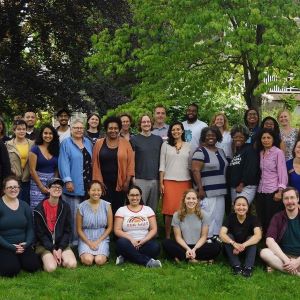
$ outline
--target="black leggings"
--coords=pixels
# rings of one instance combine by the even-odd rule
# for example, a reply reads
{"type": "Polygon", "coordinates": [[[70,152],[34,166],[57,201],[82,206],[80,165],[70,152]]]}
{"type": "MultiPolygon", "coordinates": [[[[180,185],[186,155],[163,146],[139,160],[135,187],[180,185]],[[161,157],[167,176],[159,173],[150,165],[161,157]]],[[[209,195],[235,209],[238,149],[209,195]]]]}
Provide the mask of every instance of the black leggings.
{"type": "Polygon", "coordinates": [[[17,275],[22,269],[28,272],[34,272],[40,269],[41,265],[40,260],[38,256],[30,246],[21,254],[17,254],[13,251],[2,248],[0,248],[0,276],[12,277],[17,275]]]}
{"type": "MultiPolygon", "coordinates": [[[[215,242],[213,243],[206,243],[196,250],[196,259],[199,260],[211,260],[216,258],[219,254],[221,250],[221,246],[219,243],[215,242]]],[[[185,260],[186,258],[186,250],[182,247],[175,241],[170,239],[166,239],[162,241],[162,243],[163,247],[169,258],[173,259],[177,258],[180,260],[185,260]]],[[[192,249],[195,245],[190,245],[188,246],[192,249]]]]}

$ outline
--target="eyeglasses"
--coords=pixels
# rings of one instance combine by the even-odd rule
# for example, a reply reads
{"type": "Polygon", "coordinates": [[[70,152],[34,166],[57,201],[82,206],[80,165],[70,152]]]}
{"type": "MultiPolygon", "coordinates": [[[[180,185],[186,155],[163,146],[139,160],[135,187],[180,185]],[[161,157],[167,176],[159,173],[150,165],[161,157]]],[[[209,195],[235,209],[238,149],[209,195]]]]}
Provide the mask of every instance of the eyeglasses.
{"type": "Polygon", "coordinates": [[[62,190],[62,187],[59,185],[55,186],[57,185],[53,185],[49,188],[60,190],[62,190]]]}
{"type": "Polygon", "coordinates": [[[84,127],[72,127],[72,129],[80,131],[83,131],[84,129],[84,127]]]}
{"type": "Polygon", "coordinates": [[[9,186],[7,187],[6,188],[6,189],[11,190],[16,190],[20,188],[19,186],[9,186]]]}

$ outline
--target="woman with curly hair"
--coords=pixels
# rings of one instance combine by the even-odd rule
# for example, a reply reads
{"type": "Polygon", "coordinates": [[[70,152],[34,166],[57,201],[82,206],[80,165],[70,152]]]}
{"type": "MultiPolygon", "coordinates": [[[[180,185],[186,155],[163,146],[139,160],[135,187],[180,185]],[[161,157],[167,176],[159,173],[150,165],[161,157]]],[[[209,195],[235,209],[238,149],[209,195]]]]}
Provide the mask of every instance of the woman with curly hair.
{"type": "Polygon", "coordinates": [[[163,241],[163,246],[169,258],[173,259],[177,261],[186,260],[190,262],[207,261],[213,261],[218,255],[220,253],[221,247],[219,243],[207,243],[208,230],[209,226],[207,215],[200,209],[197,192],[192,189],[187,189],[184,194],[181,203],[181,208],[173,215],[172,224],[174,232],[175,240],[167,239],[163,241]]]}
{"type": "Polygon", "coordinates": [[[35,144],[31,149],[29,155],[29,163],[31,179],[30,186],[30,205],[33,210],[45,197],[49,193],[49,189],[47,187],[47,182],[50,178],[57,177],[58,171],[59,139],[58,135],[56,131],[53,126],[49,124],[44,124],[41,128],[38,136],[35,142],[35,144]]]}
{"type": "Polygon", "coordinates": [[[228,163],[224,151],[216,146],[216,143],[222,141],[222,136],[220,130],[214,126],[207,127],[202,130],[200,140],[202,146],[197,149],[193,155],[192,160],[192,169],[193,177],[199,193],[199,197],[202,201],[201,205],[204,210],[208,214],[211,221],[209,229],[208,237],[218,240],[219,231],[222,225],[225,209],[225,195],[227,194],[227,190],[225,176],[226,170],[228,163]]]}
{"type": "Polygon", "coordinates": [[[184,191],[192,187],[189,164],[189,158],[191,155],[191,145],[185,141],[185,136],[183,124],[177,121],[170,125],[168,132],[168,140],[162,144],[160,155],[160,189],[163,201],[162,212],[165,217],[165,226],[166,238],[170,238],[171,230],[171,223],[173,214],[179,209],[182,197],[184,191]]]}

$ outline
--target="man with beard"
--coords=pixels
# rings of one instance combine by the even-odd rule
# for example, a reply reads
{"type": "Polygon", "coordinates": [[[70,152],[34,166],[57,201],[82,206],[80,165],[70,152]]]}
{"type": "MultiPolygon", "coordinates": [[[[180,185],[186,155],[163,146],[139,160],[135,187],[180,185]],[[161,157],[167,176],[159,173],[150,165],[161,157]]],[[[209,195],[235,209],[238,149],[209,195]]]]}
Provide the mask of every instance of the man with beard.
{"type": "Polygon", "coordinates": [[[267,248],[263,249],[260,254],[261,257],[266,263],[269,266],[268,271],[272,271],[272,268],[295,275],[300,275],[300,224],[299,201],[299,193],[294,187],[289,187],[284,189],[282,193],[283,194],[282,199],[285,209],[282,211],[274,215],[269,226],[266,237],[266,242],[267,248]]]}
{"type": "Polygon", "coordinates": [[[201,132],[203,128],[208,126],[205,122],[198,120],[198,105],[194,103],[193,103],[188,106],[186,113],[186,118],[187,120],[183,122],[183,124],[185,131],[185,140],[191,144],[191,153],[193,153],[199,146],[199,142],[201,134],[201,132]]]}
{"type": "Polygon", "coordinates": [[[38,129],[34,128],[36,121],[36,114],[34,111],[30,110],[29,110],[24,114],[23,118],[27,125],[26,136],[25,136],[27,139],[34,140],[37,138],[39,132],[38,129]]]}
{"type": "Polygon", "coordinates": [[[59,125],[56,129],[59,136],[60,144],[65,138],[70,137],[71,132],[70,131],[69,120],[71,116],[71,114],[68,109],[64,108],[60,108],[62,109],[58,110],[56,115],[59,123],[59,125]]]}

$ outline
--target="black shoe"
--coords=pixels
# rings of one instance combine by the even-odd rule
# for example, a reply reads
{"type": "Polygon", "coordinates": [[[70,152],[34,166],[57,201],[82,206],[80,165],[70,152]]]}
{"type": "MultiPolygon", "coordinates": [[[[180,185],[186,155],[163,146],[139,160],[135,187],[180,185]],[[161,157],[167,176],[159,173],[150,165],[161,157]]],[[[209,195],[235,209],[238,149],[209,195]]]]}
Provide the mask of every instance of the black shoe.
{"type": "Polygon", "coordinates": [[[253,268],[249,267],[245,268],[244,268],[242,272],[242,275],[247,278],[248,278],[252,276],[253,268]]]}
{"type": "Polygon", "coordinates": [[[233,268],[232,266],[232,271],[233,275],[238,275],[243,273],[243,271],[241,267],[239,266],[234,266],[233,268]]]}

